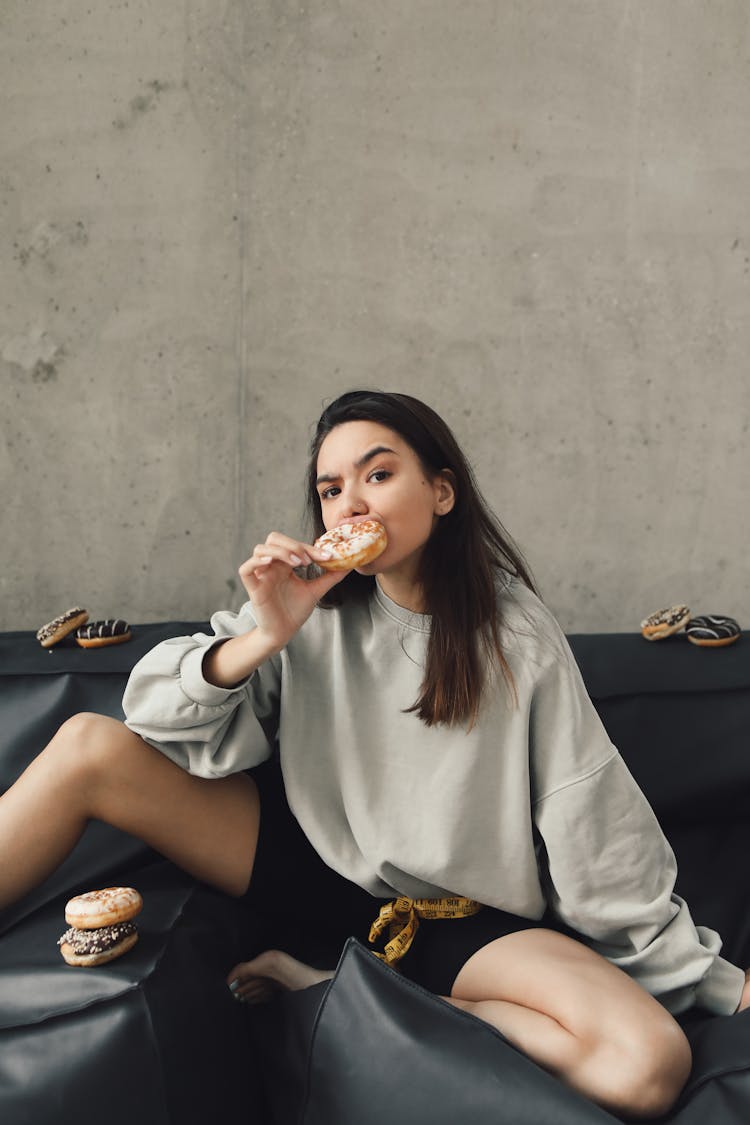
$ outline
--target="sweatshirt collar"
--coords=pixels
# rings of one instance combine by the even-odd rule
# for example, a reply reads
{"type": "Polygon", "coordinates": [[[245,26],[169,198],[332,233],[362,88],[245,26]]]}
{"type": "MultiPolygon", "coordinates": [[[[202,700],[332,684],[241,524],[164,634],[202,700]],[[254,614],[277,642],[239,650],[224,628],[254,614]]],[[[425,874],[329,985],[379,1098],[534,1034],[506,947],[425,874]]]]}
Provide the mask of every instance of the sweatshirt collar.
{"type": "Polygon", "coordinates": [[[431,627],[431,615],[418,613],[400,606],[386,595],[380,587],[376,579],[374,586],[374,600],[387,615],[401,624],[411,629],[421,632],[429,632],[431,627]]]}

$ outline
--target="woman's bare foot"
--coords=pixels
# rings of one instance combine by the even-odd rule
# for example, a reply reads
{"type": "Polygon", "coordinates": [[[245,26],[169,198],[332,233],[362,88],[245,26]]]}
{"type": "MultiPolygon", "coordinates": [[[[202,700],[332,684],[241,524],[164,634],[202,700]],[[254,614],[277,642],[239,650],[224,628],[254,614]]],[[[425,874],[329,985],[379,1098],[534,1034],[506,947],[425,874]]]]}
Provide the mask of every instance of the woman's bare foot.
{"type": "Polygon", "coordinates": [[[257,1003],[269,999],[273,992],[280,988],[292,991],[303,989],[332,978],[335,971],[318,970],[279,950],[268,950],[249,961],[241,963],[234,967],[227,977],[227,983],[236,998],[251,1003],[257,1003]]]}

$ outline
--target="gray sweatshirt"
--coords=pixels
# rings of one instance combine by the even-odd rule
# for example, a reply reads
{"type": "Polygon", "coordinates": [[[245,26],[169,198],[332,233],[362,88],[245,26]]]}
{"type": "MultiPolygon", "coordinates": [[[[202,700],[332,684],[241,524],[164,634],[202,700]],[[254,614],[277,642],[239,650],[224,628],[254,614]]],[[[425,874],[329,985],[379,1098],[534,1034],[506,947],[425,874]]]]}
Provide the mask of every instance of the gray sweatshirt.
{"type": "Polygon", "coordinates": [[[206,682],[202,670],[204,655],[220,639],[247,632],[255,626],[249,602],[238,613],[218,612],[211,620],[212,633],[164,641],[135,665],[123,697],[127,725],[183,768],[203,777],[219,777],[256,765],[270,756],[278,738],[288,803],[312,844],[328,865],[375,896],[439,897],[458,894],[531,919],[541,918],[546,906],[675,1013],[696,1004],[722,1015],[737,1010],[745,973],[719,956],[722,941],[714,931],[694,924],[686,903],[674,893],[676,861],[651,809],[608,736],[588,696],[565,637],[549,611],[524,585],[513,579],[500,589],[504,649],[515,683],[515,698],[499,674],[488,690],[475,727],[427,726],[408,709],[419,695],[431,618],[398,607],[377,588],[367,604],[316,610],[284,650],[238,687],[223,690],[206,682]]]}

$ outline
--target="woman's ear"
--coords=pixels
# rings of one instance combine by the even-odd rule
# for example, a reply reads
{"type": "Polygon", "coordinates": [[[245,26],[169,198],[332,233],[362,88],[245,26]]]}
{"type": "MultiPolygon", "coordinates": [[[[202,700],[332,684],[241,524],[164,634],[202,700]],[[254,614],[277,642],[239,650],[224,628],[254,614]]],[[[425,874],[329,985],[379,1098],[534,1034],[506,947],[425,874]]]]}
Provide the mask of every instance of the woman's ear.
{"type": "Polygon", "coordinates": [[[456,498],[455,477],[451,469],[444,469],[434,479],[435,495],[435,515],[444,516],[454,508],[456,498]]]}

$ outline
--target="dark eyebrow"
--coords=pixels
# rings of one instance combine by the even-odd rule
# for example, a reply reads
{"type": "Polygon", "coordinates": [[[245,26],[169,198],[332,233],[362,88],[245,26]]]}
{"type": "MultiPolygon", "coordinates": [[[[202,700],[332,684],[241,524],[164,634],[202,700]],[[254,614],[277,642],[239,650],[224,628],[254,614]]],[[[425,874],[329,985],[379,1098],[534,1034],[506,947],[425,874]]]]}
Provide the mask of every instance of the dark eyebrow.
{"type": "MultiPolygon", "coordinates": [[[[383,445],[378,445],[368,451],[353,464],[356,469],[361,469],[371,460],[383,453],[389,453],[397,455],[396,451],[383,445]]],[[[322,483],[333,483],[339,478],[333,474],[322,474],[316,478],[316,487],[322,483]]]]}
{"type": "Polygon", "coordinates": [[[397,455],[395,450],[392,449],[383,445],[379,445],[374,447],[363,455],[355,464],[355,468],[362,468],[371,460],[383,453],[391,453],[397,455]]]}

